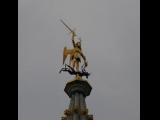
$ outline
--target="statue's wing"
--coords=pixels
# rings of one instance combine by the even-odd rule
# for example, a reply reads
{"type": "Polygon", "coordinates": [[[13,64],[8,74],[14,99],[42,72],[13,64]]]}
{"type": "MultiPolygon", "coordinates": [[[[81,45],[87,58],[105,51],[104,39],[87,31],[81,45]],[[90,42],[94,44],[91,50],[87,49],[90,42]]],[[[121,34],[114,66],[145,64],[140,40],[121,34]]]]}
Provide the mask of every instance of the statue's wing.
{"type": "Polygon", "coordinates": [[[64,47],[63,54],[63,65],[68,55],[71,55],[73,52],[74,51],[66,48],[68,47],[64,47]]]}

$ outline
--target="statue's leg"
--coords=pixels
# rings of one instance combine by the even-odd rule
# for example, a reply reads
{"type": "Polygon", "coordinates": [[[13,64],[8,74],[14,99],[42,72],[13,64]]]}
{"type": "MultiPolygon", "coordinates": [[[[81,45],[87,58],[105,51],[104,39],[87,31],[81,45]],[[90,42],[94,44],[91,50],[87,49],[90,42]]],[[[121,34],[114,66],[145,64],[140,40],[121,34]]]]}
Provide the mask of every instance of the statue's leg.
{"type": "Polygon", "coordinates": [[[74,70],[75,66],[75,60],[73,60],[73,65],[72,67],[74,70]]]}
{"type": "Polygon", "coordinates": [[[69,65],[70,66],[71,66],[71,62],[73,62],[73,61],[70,56],[69,65]]]}
{"type": "Polygon", "coordinates": [[[76,71],[79,72],[79,63],[80,62],[76,61],[76,71]]]}

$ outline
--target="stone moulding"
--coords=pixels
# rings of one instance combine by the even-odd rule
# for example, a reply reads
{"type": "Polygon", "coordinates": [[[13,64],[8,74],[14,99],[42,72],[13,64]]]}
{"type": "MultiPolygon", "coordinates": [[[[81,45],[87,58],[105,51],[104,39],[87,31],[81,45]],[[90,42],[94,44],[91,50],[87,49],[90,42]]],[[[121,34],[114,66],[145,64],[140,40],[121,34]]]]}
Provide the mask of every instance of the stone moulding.
{"type": "Polygon", "coordinates": [[[68,82],[66,85],[66,86],[64,90],[69,97],[71,98],[71,95],[75,93],[76,92],[82,93],[85,97],[90,95],[90,93],[92,89],[91,85],[87,82],[89,81],[83,80],[75,80],[68,82]]]}

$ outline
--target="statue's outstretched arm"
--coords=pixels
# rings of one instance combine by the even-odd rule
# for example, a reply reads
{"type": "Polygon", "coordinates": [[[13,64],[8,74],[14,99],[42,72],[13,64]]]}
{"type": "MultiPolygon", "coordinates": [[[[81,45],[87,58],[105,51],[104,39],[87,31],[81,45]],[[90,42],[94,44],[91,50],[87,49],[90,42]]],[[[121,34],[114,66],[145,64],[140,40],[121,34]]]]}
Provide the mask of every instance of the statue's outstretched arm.
{"type": "Polygon", "coordinates": [[[74,30],[72,33],[72,41],[73,47],[77,46],[75,44],[74,37],[76,36],[74,30]]]}

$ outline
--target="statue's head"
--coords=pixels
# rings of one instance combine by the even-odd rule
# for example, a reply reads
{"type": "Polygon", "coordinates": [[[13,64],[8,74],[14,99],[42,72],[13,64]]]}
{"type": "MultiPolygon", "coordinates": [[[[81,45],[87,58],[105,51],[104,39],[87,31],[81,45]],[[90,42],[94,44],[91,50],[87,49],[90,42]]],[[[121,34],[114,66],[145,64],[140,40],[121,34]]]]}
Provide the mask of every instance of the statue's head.
{"type": "Polygon", "coordinates": [[[81,49],[81,44],[82,43],[78,42],[74,45],[77,47],[80,49],[81,49]]]}

